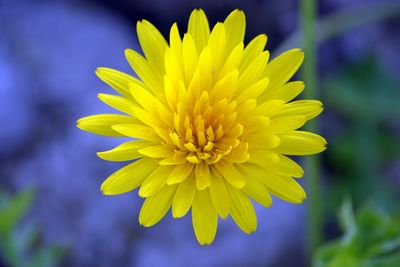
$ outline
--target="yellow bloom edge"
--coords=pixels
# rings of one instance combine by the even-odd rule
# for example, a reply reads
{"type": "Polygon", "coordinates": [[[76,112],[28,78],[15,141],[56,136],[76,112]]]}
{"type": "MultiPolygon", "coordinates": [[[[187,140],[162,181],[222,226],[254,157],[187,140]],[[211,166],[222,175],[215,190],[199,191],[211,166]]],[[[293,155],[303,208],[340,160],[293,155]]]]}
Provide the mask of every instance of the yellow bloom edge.
{"type": "Polygon", "coordinates": [[[204,10],[196,9],[190,15],[187,32],[181,37],[176,23],[171,27],[168,44],[162,35],[150,22],[143,20],[137,23],[138,37],[144,56],[130,49],[125,50],[126,58],[139,78],[110,68],[97,68],[96,75],[120,95],[99,94],[97,98],[122,114],[101,114],[84,117],[77,121],[77,128],[96,134],[115,137],[129,137],[133,139],[110,150],[96,153],[100,158],[110,161],[134,161],[107,177],[100,189],[106,195],[114,195],[128,192],[140,187],[139,196],[145,198],[139,217],[140,224],[149,227],[159,222],[171,208],[173,218],[181,218],[191,211],[195,236],[201,245],[211,244],[215,238],[219,217],[224,219],[230,216],[244,233],[253,233],[258,226],[252,200],[268,208],[272,203],[271,194],[291,203],[302,203],[306,197],[304,190],[295,180],[305,175],[301,167],[287,155],[314,155],[326,149],[327,140],[316,134],[299,130],[307,121],[319,115],[323,109],[322,102],[315,100],[292,100],[304,90],[304,83],[300,81],[289,81],[303,62],[304,54],[300,49],[289,50],[269,62],[269,50],[264,50],[267,40],[266,34],[257,35],[246,47],[243,42],[245,31],[245,14],[239,10],[232,11],[224,22],[217,23],[211,31],[204,10]]]}

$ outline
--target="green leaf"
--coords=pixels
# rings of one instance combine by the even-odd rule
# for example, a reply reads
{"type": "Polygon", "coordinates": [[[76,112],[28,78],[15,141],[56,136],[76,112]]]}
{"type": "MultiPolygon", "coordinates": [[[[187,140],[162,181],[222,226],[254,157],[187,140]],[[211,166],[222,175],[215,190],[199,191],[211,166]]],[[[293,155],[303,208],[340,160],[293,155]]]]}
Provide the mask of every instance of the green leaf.
{"type": "Polygon", "coordinates": [[[342,205],[339,216],[339,220],[345,231],[344,235],[338,239],[322,245],[316,252],[314,256],[314,267],[400,267],[400,224],[398,220],[392,218],[375,205],[368,203],[364,205],[356,215],[354,215],[350,200],[347,198],[342,205]]]}
{"type": "Polygon", "coordinates": [[[354,216],[352,204],[350,198],[346,198],[343,202],[339,212],[339,221],[341,225],[344,230],[347,237],[349,239],[355,234],[356,230],[356,224],[354,216]]]}
{"type": "Polygon", "coordinates": [[[15,226],[21,218],[27,211],[31,204],[34,196],[34,189],[29,189],[19,194],[14,197],[9,198],[6,202],[9,205],[4,205],[0,210],[0,235],[5,235],[12,231],[15,226]]]}
{"type": "Polygon", "coordinates": [[[37,250],[33,256],[33,258],[31,262],[30,267],[55,267],[60,260],[64,253],[64,249],[61,248],[56,246],[52,246],[50,247],[43,247],[37,250]]]}

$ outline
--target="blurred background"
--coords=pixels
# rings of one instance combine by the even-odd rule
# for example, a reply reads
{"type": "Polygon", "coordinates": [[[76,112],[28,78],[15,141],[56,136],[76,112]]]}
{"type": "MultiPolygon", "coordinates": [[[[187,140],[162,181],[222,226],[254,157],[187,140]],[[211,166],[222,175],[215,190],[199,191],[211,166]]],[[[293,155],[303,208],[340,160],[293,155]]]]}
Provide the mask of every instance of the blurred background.
{"type": "Polygon", "coordinates": [[[189,216],[174,221],[169,214],[157,225],[149,229],[140,227],[137,218],[142,201],[135,192],[113,197],[103,196],[99,190],[101,181],[124,164],[106,162],[96,157],[95,152],[109,149],[118,144],[119,140],[85,133],[75,128],[75,121],[82,116],[113,111],[97,100],[96,94],[113,91],[94,76],[96,67],[105,66],[133,73],[124,57],[124,48],[139,49],[135,29],[137,19],[149,19],[166,37],[172,23],[176,21],[183,31],[192,8],[204,8],[211,25],[224,19],[235,7],[244,10],[247,18],[246,43],[261,32],[269,36],[267,47],[274,56],[286,49],[302,46],[300,1],[290,0],[185,1],[87,0],[34,1],[0,0],[0,267],[51,266],[71,267],[146,266],[266,266],[312,266],[343,267],[400,267],[400,0],[322,0],[317,2],[316,36],[317,58],[317,98],[323,101],[325,110],[318,120],[318,130],[329,142],[328,150],[320,156],[321,215],[323,240],[313,254],[307,251],[308,230],[307,201],[302,205],[295,205],[276,199],[269,210],[256,205],[259,224],[257,232],[249,236],[241,232],[230,219],[220,223],[215,243],[208,247],[201,247],[195,240],[189,216]]]}

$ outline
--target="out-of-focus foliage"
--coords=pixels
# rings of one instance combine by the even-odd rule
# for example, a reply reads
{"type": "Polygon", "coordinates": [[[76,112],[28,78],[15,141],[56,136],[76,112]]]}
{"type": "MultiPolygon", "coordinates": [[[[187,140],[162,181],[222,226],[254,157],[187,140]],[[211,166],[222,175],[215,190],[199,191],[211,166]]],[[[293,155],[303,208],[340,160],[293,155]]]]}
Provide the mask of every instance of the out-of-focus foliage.
{"type": "Polygon", "coordinates": [[[13,196],[0,189],[0,266],[4,265],[11,267],[46,267],[57,266],[62,255],[63,249],[57,246],[45,246],[41,244],[39,231],[31,221],[24,222],[24,215],[28,213],[34,196],[34,191],[30,189],[13,196]]]}
{"type": "Polygon", "coordinates": [[[400,266],[400,220],[392,218],[372,204],[365,205],[355,217],[352,206],[350,201],[345,201],[342,206],[339,216],[340,223],[344,231],[343,236],[339,239],[322,246],[315,254],[314,267],[396,267],[400,266]]]}
{"type": "Polygon", "coordinates": [[[329,140],[331,145],[328,151],[329,166],[332,177],[329,187],[330,197],[329,213],[336,209],[344,195],[351,193],[356,207],[372,194],[387,204],[394,203],[391,198],[390,187],[381,170],[391,164],[393,160],[400,156],[400,141],[392,127],[400,122],[400,110],[399,106],[400,92],[400,82],[390,75],[375,61],[371,59],[365,59],[357,64],[343,69],[340,73],[327,80],[323,89],[326,97],[326,110],[338,114],[338,120],[328,126],[332,132],[332,136],[329,140]]]}

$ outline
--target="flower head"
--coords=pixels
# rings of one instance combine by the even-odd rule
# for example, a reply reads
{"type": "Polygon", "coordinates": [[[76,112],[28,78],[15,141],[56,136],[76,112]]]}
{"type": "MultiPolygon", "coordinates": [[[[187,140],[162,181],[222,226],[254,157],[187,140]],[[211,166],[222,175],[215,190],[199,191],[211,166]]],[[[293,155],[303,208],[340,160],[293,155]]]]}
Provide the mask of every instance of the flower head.
{"type": "Polygon", "coordinates": [[[289,102],[303,90],[304,84],[300,81],[288,82],[303,61],[303,51],[293,48],[269,62],[269,52],[264,50],[267,40],[266,35],[258,35],[246,47],[243,42],[245,31],[245,14],[237,9],[231,13],[223,23],[217,23],[210,32],[207,18],[202,10],[194,10],[190,16],[187,33],[181,37],[176,23],[170,29],[169,44],[150,22],[143,20],[137,23],[137,32],[144,56],[132,50],[126,50],[126,57],[139,79],[113,69],[99,68],[96,72],[99,78],[116,90],[121,95],[98,94],[101,101],[125,114],[104,114],[89,116],[78,120],[78,127],[83,130],[102,135],[128,137],[133,139],[111,150],[97,153],[100,158],[111,161],[134,161],[114,173],[104,181],[101,187],[102,192],[107,195],[121,194],[139,188],[139,195],[145,199],[139,217],[140,223],[145,226],[152,226],[161,220],[172,206],[173,218],[183,217],[191,210],[194,232],[200,245],[213,243],[217,228],[218,217],[225,218],[230,215],[239,227],[246,233],[255,232],[257,224],[256,215],[250,198],[268,208],[272,202],[270,194],[293,203],[301,203],[307,195],[295,179],[303,176],[303,168],[285,155],[305,155],[318,153],[325,150],[326,142],[320,135],[297,130],[323,110],[321,102],[314,100],[300,100],[289,102]]]}

